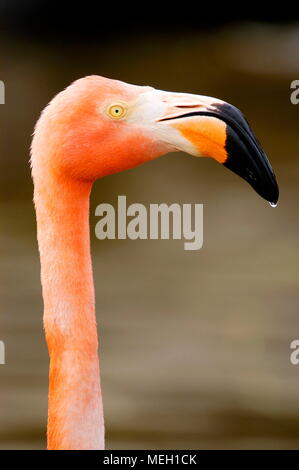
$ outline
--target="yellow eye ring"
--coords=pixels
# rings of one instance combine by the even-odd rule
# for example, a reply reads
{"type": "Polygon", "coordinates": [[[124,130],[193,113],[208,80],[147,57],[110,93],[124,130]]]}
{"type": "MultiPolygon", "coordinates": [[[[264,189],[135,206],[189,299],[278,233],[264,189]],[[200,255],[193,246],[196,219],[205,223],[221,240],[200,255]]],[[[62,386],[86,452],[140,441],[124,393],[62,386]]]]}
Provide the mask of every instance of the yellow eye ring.
{"type": "Polygon", "coordinates": [[[112,118],[117,119],[123,118],[126,114],[127,112],[127,108],[124,104],[120,103],[116,103],[111,105],[110,105],[107,110],[107,112],[108,116],[112,118]]]}

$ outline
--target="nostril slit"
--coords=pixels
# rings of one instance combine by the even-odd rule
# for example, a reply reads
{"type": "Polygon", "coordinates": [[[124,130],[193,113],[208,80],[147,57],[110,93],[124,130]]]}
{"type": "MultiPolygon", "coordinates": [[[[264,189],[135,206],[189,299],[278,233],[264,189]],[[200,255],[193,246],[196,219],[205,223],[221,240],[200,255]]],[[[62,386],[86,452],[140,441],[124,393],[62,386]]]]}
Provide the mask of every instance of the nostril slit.
{"type": "Polygon", "coordinates": [[[198,105],[194,105],[191,104],[187,105],[177,105],[174,107],[179,108],[194,108],[198,107],[198,105]]]}

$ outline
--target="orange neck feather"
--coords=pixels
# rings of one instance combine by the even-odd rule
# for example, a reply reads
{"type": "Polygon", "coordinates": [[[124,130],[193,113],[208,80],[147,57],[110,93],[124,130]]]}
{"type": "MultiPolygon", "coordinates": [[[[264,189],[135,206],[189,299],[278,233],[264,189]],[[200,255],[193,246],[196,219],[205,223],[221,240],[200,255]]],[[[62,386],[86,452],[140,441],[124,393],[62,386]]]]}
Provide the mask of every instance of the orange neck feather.
{"type": "Polygon", "coordinates": [[[38,239],[41,261],[41,274],[44,303],[44,323],[50,358],[49,412],[48,417],[48,449],[102,449],[104,445],[104,426],[97,347],[98,346],[94,303],[94,292],[90,252],[89,229],[89,198],[91,183],[67,180],[43,175],[43,179],[36,176],[34,196],[37,217],[38,239]]]}

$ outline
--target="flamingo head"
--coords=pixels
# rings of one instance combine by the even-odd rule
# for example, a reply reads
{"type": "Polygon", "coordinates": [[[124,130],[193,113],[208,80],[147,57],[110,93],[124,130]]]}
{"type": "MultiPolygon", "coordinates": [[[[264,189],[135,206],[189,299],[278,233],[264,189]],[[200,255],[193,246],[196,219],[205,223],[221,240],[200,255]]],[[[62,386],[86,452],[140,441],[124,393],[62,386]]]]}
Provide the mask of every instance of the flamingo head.
{"type": "Polygon", "coordinates": [[[126,83],[97,76],[90,76],[78,80],[56,96],[44,110],[37,124],[31,153],[40,155],[40,163],[47,171],[78,179],[93,181],[100,177],[134,167],[169,152],[182,151],[198,157],[211,157],[231,170],[247,181],[258,194],[273,204],[277,203],[279,193],[276,179],[269,161],[243,115],[237,108],[219,99],[199,95],[161,91],[150,87],[130,85],[126,83]]]}

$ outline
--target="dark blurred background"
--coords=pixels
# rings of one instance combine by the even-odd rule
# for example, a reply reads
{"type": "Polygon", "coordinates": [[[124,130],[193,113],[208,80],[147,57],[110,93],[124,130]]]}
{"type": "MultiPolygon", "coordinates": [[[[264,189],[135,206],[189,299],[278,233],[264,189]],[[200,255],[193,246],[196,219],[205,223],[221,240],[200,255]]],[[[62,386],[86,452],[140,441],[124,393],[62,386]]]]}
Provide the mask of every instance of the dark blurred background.
{"type": "Polygon", "coordinates": [[[281,200],[274,210],[243,181],[212,160],[191,158],[183,154],[172,154],[125,173],[110,176],[96,183],[91,200],[91,228],[98,317],[101,333],[101,361],[108,448],[198,448],[202,449],[233,448],[299,448],[299,367],[290,364],[290,341],[299,338],[298,309],[298,107],[290,103],[290,82],[299,78],[299,20],[287,6],[265,13],[246,10],[246,16],[233,7],[184,3],[114,3],[103,5],[99,2],[51,2],[0,0],[0,78],[6,85],[6,104],[0,106],[1,204],[1,338],[6,344],[6,365],[0,366],[0,449],[45,449],[48,358],[42,327],[42,306],[29,159],[31,135],[40,111],[54,95],[74,80],[85,75],[97,74],[137,84],[147,84],[162,89],[210,95],[229,101],[243,110],[271,159],[281,189],[281,200]],[[100,242],[94,235],[96,205],[104,201],[116,204],[117,196],[126,194],[129,202],[204,203],[205,241],[200,252],[184,251],[182,241],[120,241],[100,242]]]}

